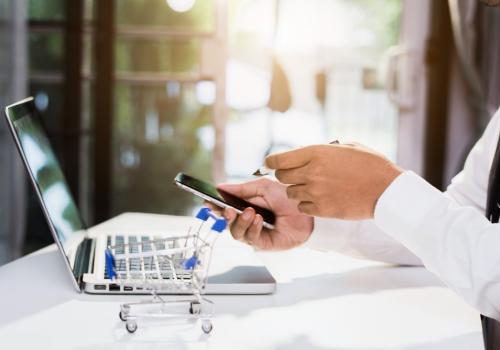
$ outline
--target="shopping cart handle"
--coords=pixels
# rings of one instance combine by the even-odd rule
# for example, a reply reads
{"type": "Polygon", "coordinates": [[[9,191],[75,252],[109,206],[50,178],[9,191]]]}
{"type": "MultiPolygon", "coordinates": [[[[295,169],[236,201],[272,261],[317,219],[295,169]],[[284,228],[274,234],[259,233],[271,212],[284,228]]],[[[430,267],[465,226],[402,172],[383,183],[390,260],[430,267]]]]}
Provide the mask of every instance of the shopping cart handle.
{"type": "Polygon", "coordinates": [[[216,216],[211,210],[211,209],[207,207],[202,207],[199,211],[195,218],[197,218],[201,220],[206,221],[210,218],[214,219],[215,221],[211,229],[216,232],[221,233],[226,229],[227,225],[227,221],[225,218],[216,216]]]}
{"type": "Polygon", "coordinates": [[[116,277],[115,264],[115,260],[113,255],[110,249],[109,248],[105,250],[105,266],[108,277],[112,280],[116,277]]]}
{"type": "Polygon", "coordinates": [[[192,270],[196,266],[198,262],[198,259],[195,254],[188,259],[185,260],[182,265],[185,270],[192,270]]]}
{"type": "Polygon", "coordinates": [[[201,219],[199,220],[206,221],[210,217],[210,213],[211,211],[208,207],[204,207],[200,209],[196,216],[196,218],[201,219]]]}
{"type": "Polygon", "coordinates": [[[219,233],[221,233],[226,229],[227,225],[227,220],[223,218],[219,218],[218,220],[217,218],[211,229],[216,232],[219,233]]]}

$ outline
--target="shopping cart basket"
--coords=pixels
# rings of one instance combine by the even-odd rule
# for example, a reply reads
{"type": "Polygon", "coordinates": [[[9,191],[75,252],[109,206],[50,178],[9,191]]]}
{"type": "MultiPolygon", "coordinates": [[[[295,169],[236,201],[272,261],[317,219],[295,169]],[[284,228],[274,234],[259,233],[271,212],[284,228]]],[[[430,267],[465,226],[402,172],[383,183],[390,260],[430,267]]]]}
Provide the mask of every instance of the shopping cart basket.
{"type": "Polygon", "coordinates": [[[108,275],[114,282],[123,286],[140,288],[151,293],[152,299],[133,303],[121,303],[119,317],[125,324],[128,332],[133,333],[137,330],[137,320],[144,318],[172,318],[185,317],[189,319],[199,319],[204,333],[209,334],[213,328],[211,320],[213,313],[214,303],[203,296],[206,288],[211,257],[212,248],[219,234],[223,232],[228,224],[226,220],[213,214],[209,208],[201,208],[196,217],[198,222],[188,230],[187,234],[145,241],[132,242],[110,246],[106,250],[106,271],[108,275]],[[173,300],[168,300],[160,296],[162,292],[184,295],[173,300]],[[134,264],[148,265],[150,269],[142,269],[138,272],[130,267],[134,264]],[[184,313],[169,311],[180,304],[186,306],[184,313]],[[122,265],[117,270],[117,262],[122,265]],[[150,310],[144,311],[147,306],[150,310]],[[208,229],[209,221],[212,222],[208,229]]]}

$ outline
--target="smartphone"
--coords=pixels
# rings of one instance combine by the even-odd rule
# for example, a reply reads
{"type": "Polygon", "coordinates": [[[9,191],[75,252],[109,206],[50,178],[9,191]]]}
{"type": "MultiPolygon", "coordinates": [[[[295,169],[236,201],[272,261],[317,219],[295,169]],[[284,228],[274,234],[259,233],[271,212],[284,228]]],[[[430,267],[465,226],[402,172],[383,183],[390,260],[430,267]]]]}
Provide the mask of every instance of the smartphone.
{"type": "Polygon", "coordinates": [[[179,187],[198,196],[211,203],[212,203],[221,208],[229,207],[234,209],[238,214],[242,213],[244,209],[250,207],[254,209],[256,213],[261,215],[263,219],[263,227],[270,229],[274,229],[275,219],[274,213],[267,209],[257,206],[224,191],[218,189],[214,186],[210,184],[192,177],[183,173],[178,173],[173,182],[179,187]]]}

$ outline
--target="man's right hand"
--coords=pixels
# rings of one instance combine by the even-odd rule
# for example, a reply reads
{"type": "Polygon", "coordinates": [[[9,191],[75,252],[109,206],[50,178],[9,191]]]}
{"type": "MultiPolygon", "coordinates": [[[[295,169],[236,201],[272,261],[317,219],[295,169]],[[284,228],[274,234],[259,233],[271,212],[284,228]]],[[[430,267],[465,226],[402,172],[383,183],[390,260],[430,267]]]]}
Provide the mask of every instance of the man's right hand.
{"type": "Polygon", "coordinates": [[[308,239],[312,232],[314,223],[312,217],[299,212],[297,208],[298,202],[287,197],[286,186],[278,182],[265,178],[255,180],[240,184],[220,184],[218,188],[243,199],[251,203],[272,210],[276,216],[275,228],[271,231],[263,227],[263,218],[251,208],[246,208],[240,216],[231,208],[225,208],[224,215],[229,222],[231,235],[236,239],[247,243],[259,249],[266,250],[283,250],[292,248],[302,244],[308,239]]]}

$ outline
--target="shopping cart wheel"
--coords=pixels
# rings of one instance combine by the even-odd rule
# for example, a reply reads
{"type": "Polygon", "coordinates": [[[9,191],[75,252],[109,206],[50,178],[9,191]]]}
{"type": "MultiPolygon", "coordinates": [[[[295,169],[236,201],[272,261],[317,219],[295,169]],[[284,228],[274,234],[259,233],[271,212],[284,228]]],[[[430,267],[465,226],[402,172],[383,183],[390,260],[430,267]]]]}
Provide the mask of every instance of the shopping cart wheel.
{"type": "Polygon", "coordinates": [[[202,329],[205,334],[209,334],[213,330],[213,326],[211,322],[212,321],[206,320],[202,322],[202,329]]]}
{"type": "Polygon", "coordinates": [[[128,321],[126,324],[126,328],[129,333],[134,333],[137,329],[137,323],[134,321],[128,321]]]}
{"type": "Polygon", "coordinates": [[[122,311],[121,312],[120,310],[119,315],[120,320],[125,322],[126,320],[127,322],[127,319],[124,315],[122,311]]]}
{"type": "Polygon", "coordinates": [[[191,302],[190,304],[189,313],[192,314],[199,314],[201,311],[201,304],[198,302],[191,302]]]}

